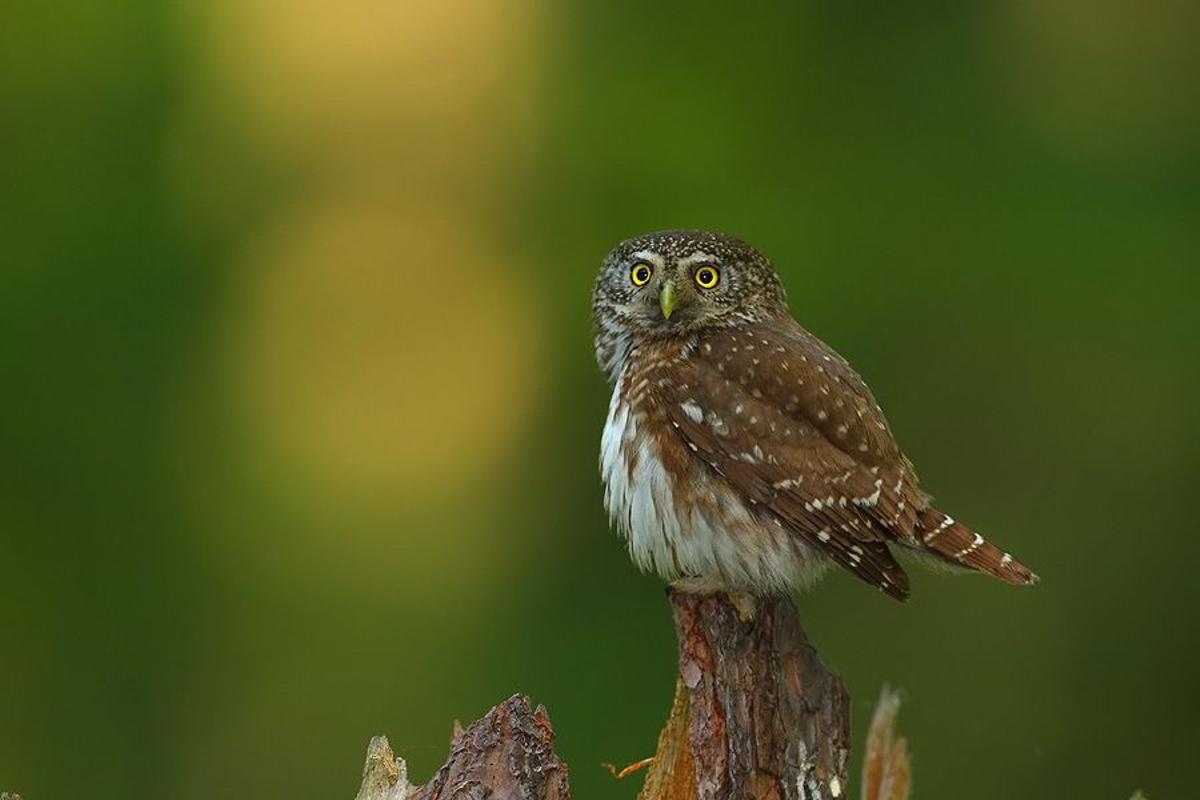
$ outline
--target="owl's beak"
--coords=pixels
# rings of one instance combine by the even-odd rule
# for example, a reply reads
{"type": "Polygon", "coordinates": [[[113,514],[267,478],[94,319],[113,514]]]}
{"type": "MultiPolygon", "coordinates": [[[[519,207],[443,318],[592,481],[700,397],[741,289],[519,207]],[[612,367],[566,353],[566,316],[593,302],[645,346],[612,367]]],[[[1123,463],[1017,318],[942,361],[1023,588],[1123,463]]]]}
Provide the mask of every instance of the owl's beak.
{"type": "Polygon", "coordinates": [[[669,320],[672,314],[677,307],[679,298],[675,290],[674,282],[668,279],[663,285],[660,292],[660,306],[664,320],[669,320]]]}

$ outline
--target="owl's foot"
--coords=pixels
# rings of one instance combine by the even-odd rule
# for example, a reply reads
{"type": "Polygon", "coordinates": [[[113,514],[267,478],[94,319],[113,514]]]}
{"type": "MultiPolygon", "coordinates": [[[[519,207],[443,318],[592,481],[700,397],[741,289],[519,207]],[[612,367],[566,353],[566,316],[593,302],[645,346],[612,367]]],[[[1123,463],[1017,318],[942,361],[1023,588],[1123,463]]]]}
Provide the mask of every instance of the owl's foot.
{"type": "Polygon", "coordinates": [[[751,623],[755,619],[757,608],[757,598],[752,594],[732,590],[720,579],[701,577],[687,577],[675,580],[671,583],[668,591],[677,591],[692,594],[711,594],[724,593],[737,611],[739,619],[743,624],[751,623]]]}
{"type": "Polygon", "coordinates": [[[739,619],[743,624],[748,624],[754,620],[757,612],[757,601],[754,595],[739,592],[729,591],[727,595],[731,603],[737,611],[739,619]]]}
{"type": "Polygon", "coordinates": [[[727,584],[718,578],[700,577],[685,577],[676,579],[670,583],[670,590],[691,594],[714,594],[727,591],[727,584]]]}

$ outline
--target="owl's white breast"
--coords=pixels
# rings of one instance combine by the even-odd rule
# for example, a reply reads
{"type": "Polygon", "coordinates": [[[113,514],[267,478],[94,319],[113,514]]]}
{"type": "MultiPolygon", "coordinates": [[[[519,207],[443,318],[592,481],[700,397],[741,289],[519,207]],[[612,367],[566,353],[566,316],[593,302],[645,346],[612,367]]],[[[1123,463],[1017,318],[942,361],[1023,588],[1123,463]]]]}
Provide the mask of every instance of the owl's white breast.
{"type": "Polygon", "coordinates": [[[615,527],[626,538],[632,559],[642,571],[655,572],[670,582],[682,578],[702,578],[726,587],[756,591],[787,591],[808,583],[821,568],[824,561],[788,531],[748,509],[719,476],[712,475],[698,461],[686,474],[671,476],[664,466],[657,438],[648,432],[646,416],[622,398],[620,379],[614,389],[602,438],[599,467],[605,484],[605,506],[615,527]],[[709,501],[702,504],[688,501],[689,497],[704,497],[709,501]]]}
{"type": "Polygon", "coordinates": [[[682,535],[682,524],[673,501],[672,485],[652,436],[638,433],[642,423],[641,415],[622,400],[619,381],[614,390],[602,439],[600,467],[605,486],[605,504],[612,521],[628,542],[631,555],[641,570],[656,571],[671,580],[680,575],[676,546],[682,535]]]}

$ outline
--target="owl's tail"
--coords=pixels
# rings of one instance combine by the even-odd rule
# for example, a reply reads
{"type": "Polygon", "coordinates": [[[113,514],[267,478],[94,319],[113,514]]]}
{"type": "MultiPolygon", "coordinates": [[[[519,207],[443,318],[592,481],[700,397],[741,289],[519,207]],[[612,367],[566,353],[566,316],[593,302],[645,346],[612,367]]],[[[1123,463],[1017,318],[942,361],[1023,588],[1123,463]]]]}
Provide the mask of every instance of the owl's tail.
{"type": "Polygon", "coordinates": [[[1031,585],[1038,582],[1038,576],[1008,553],[1002,551],[974,531],[936,509],[930,508],[920,514],[918,536],[926,549],[952,564],[959,565],[988,574],[1013,585],[1031,585]]]}

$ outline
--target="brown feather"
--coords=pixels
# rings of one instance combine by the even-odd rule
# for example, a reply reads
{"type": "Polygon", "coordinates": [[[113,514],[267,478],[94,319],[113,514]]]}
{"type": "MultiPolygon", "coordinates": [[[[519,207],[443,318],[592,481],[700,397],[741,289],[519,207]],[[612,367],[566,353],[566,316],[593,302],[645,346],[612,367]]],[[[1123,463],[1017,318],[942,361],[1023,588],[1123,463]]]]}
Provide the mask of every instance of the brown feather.
{"type": "Polygon", "coordinates": [[[948,562],[988,574],[1013,585],[1029,585],[1037,583],[1039,579],[1029,568],[992,544],[974,531],[935,509],[929,509],[922,516],[920,538],[925,548],[948,562]]]}

